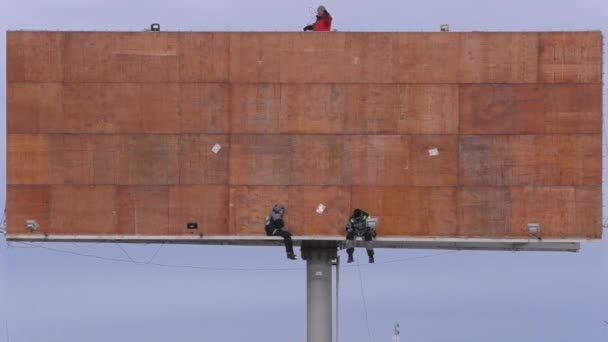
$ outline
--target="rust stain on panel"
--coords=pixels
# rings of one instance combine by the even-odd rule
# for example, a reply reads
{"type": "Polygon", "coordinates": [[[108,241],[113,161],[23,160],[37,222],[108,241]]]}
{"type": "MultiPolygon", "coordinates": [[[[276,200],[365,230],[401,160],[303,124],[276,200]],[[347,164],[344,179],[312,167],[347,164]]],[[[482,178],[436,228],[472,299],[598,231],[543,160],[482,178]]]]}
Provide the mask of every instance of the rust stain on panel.
{"type": "Polygon", "coordinates": [[[118,171],[117,159],[119,146],[117,136],[113,135],[64,134],[54,134],[49,136],[49,184],[116,184],[118,171]]]}
{"type": "Polygon", "coordinates": [[[345,103],[343,132],[349,134],[396,134],[398,126],[398,118],[400,106],[399,95],[399,86],[395,84],[353,84],[351,85],[345,85],[343,98],[345,103]]]}
{"type": "Polygon", "coordinates": [[[545,32],[539,33],[540,39],[539,74],[539,82],[560,83],[595,83],[600,84],[602,81],[602,33],[598,31],[594,32],[545,32]]]}
{"type": "Polygon", "coordinates": [[[360,185],[385,185],[442,186],[455,185],[457,180],[457,135],[407,135],[377,136],[354,135],[345,137],[345,147],[344,164],[345,184],[360,185]]]}
{"type": "Polygon", "coordinates": [[[506,237],[511,236],[512,198],[510,189],[506,187],[464,187],[459,189],[458,194],[459,202],[459,235],[463,236],[480,237],[506,237]]]}
{"type": "Polygon", "coordinates": [[[574,200],[575,204],[575,226],[570,229],[572,236],[580,236],[599,239],[602,235],[603,226],[602,217],[602,190],[601,186],[579,186],[575,188],[575,196],[574,200]]]}
{"type": "Polygon", "coordinates": [[[456,236],[457,231],[456,218],[456,187],[432,187],[428,188],[416,187],[382,187],[366,186],[352,188],[352,208],[360,208],[368,212],[374,217],[380,217],[378,232],[383,236],[456,236]]]}
{"type": "Polygon", "coordinates": [[[289,219],[290,227],[294,234],[301,235],[340,235],[344,234],[344,227],[351,211],[350,194],[350,188],[346,187],[324,186],[294,186],[289,187],[288,200],[289,219]],[[322,203],[325,207],[323,213],[318,213],[317,208],[322,203]]]}
{"type": "Polygon", "coordinates": [[[413,135],[411,140],[410,161],[408,168],[412,178],[410,185],[423,186],[449,186],[456,185],[458,180],[458,137],[455,135],[413,135]]]}
{"type": "Polygon", "coordinates": [[[69,82],[174,82],[178,80],[178,34],[174,33],[127,32],[115,33],[93,32],[70,32],[65,34],[64,79],[69,82]]]}
{"type": "Polygon", "coordinates": [[[117,184],[126,185],[152,185],[177,184],[179,179],[179,136],[175,135],[120,135],[119,140],[118,165],[118,179],[117,184]]]}
{"type": "Polygon", "coordinates": [[[228,81],[230,64],[230,42],[232,34],[228,33],[214,32],[199,32],[195,33],[178,33],[178,54],[179,80],[182,82],[224,82],[228,81]]]}
{"type": "Polygon", "coordinates": [[[60,83],[8,83],[7,88],[7,129],[8,133],[46,133],[50,124],[55,122],[62,117],[62,87],[60,83]]]}
{"type": "Polygon", "coordinates": [[[580,236],[576,230],[576,216],[575,187],[517,187],[511,189],[512,207],[511,230],[510,235],[524,237],[529,235],[527,228],[528,223],[539,223],[541,228],[541,236],[548,237],[557,237],[580,236]]]}
{"type": "Polygon", "coordinates": [[[183,134],[179,136],[179,184],[227,184],[228,178],[228,158],[230,146],[228,135],[223,135],[183,134]],[[216,144],[219,146],[218,152],[214,154],[213,149],[216,144]]]}
{"type": "Polygon", "coordinates": [[[396,135],[388,136],[376,136],[354,135],[352,136],[345,136],[344,147],[344,179],[346,184],[361,185],[375,184],[376,185],[402,185],[412,183],[411,168],[414,166],[410,164],[412,150],[411,151],[412,138],[409,136],[400,136],[396,135]]]}
{"type": "Polygon", "coordinates": [[[232,137],[231,141],[230,160],[230,167],[229,183],[237,185],[289,185],[292,167],[291,163],[292,145],[293,137],[288,135],[237,135],[232,137]]]}
{"type": "Polygon", "coordinates": [[[139,111],[137,116],[125,116],[117,117],[117,124],[119,132],[132,133],[179,133],[179,122],[178,85],[174,83],[166,83],[164,84],[141,84],[139,88],[139,111]]]}
{"type": "Polygon", "coordinates": [[[56,133],[112,133],[116,131],[116,118],[136,117],[140,111],[138,98],[139,94],[139,89],[137,85],[129,84],[114,84],[110,85],[101,83],[65,83],[63,89],[63,112],[60,118],[50,121],[49,132],[56,133]]]}
{"type": "Polygon", "coordinates": [[[343,132],[345,111],[345,90],[344,86],[327,84],[289,84],[281,86],[281,111],[279,119],[281,131],[296,134],[339,134],[343,132]]]}
{"type": "Polygon", "coordinates": [[[291,172],[290,185],[339,185],[343,184],[343,171],[342,173],[343,161],[344,141],[341,136],[328,135],[324,136],[298,135],[292,137],[291,164],[291,172]]]}
{"type": "Polygon", "coordinates": [[[180,132],[185,133],[228,133],[230,127],[229,112],[230,90],[228,85],[220,83],[181,83],[179,86],[179,114],[180,132]]]}
{"type": "Polygon", "coordinates": [[[461,34],[455,33],[444,34],[424,33],[408,33],[406,34],[396,34],[396,45],[393,49],[395,56],[394,69],[399,83],[457,83],[460,81],[459,74],[459,55],[461,42],[459,38],[461,34]]]}
{"type": "Polygon", "coordinates": [[[230,56],[226,59],[230,64],[229,68],[230,72],[229,76],[229,80],[234,83],[256,83],[279,82],[280,78],[281,58],[280,52],[281,38],[282,34],[264,33],[248,33],[241,32],[230,34],[230,56]]]}
{"type": "Polygon", "coordinates": [[[50,222],[50,187],[47,185],[7,185],[7,218],[7,230],[14,234],[24,234],[29,232],[26,226],[26,221],[32,219],[36,220],[40,226],[38,231],[46,232],[49,230],[50,222]]]}
{"type": "Polygon", "coordinates": [[[410,84],[399,86],[399,104],[398,121],[396,126],[399,134],[457,134],[459,125],[458,110],[458,86],[450,84],[410,84]]]}
{"type": "Polygon", "coordinates": [[[589,134],[587,135],[508,135],[486,136],[464,136],[460,138],[460,181],[462,185],[492,186],[513,185],[599,185],[601,181],[601,135],[589,134]]]}
{"type": "Polygon", "coordinates": [[[50,216],[50,223],[49,234],[81,234],[85,235],[90,234],[115,234],[117,230],[116,186],[112,185],[51,185],[50,216]]]}
{"type": "MultiPolygon", "coordinates": [[[[338,56],[345,62],[345,70],[344,81],[347,83],[392,83],[398,81],[400,75],[396,72],[398,61],[395,57],[399,55],[399,51],[396,43],[397,37],[394,33],[357,33],[348,35],[345,40],[344,52],[339,52],[338,56]]],[[[330,74],[340,69],[336,68],[327,71],[330,74]]],[[[336,62],[341,61],[337,57],[336,62]]]]}
{"type": "Polygon", "coordinates": [[[64,50],[64,65],[67,66],[63,72],[63,77],[65,81],[72,82],[95,82],[106,81],[114,76],[109,74],[110,64],[112,63],[109,52],[112,37],[117,37],[118,35],[98,32],[80,33],[73,32],[67,35],[64,50]]]}
{"type": "Polygon", "coordinates": [[[530,236],[527,230],[528,223],[539,223],[541,228],[541,237],[546,238],[572,237],[577,238],[596,238],[601,235],[601,191],[599,187],[556,186],[543,186],[541,187],[464,187],[459,190],[459,199],[460,231],[461,235],[471,237],[485,237],[504,238],[509,237],[536,238],[530,236]]]}
{"type": "Polygon", "coordinates": [[[493,33],[460,33],[459,83],[533,83],[538,81],[538,33],[493,33]]]}
{"type": "MultiPolygon", "coordinates": [[[[286,33],[275,35],[274,39],[280,38],[280,46],[279,79],[273,79],[268,81],[287,83],[345,83],[349,62],[346,54],[347,34],[334,32],[330,34],[286,33]]],[[[269,45],[270,48],[267,53],[275,53],[276,45],[269,45]]]]}
{"type": "Polygon", "coordinates": [[[118,186],[116,193],[117,217],[117,233],[129,235],[165,235],[169,234],[169,186],[118,186]]]}
{"type": "Polygon", "coordinates": [[[59,82],[63,81],[63,65],[64,60],[63,51],[65,36],[65,32],[7,32],[7,82],[59,82]]]}
{"type": "Polygon", "coordinates": [[[227,186],[213,185],[188,185],[184,186],[171,186],[169,192],[169,235],[187,235],[192,234],[186,227],[187,222],[198,222],[198,229],[196,234],[211,235],[228,235],[230,231],[228,223],[228,211],[229,191],[227,186]]]}
{"type": "Polygon", "coordinates": [[[49,141],[47,135],[25,134],[8,134],[7,139],[7,184],[49,184],[49,141]]]}
{"type": "Polygon", "coordinates": [[[602,108],[601,99],[601,86],[593,84],[511,84],[507,85],[497,84],[490,85],[482,84],[460,85],[460,134],[532,134],[575,133],[601,133],[602,108]]]}
{"type": "Polygon", "coordinates": [[[178,85],[174,83],[151,84],[141,83],[66,83],[64,87],[64,107],[62,121],[53,121],[49,131],[57,133],[179,133],[178,102],[178,85]]]}
{"type": "Polygon", "coordinates": [[[274,83],[259,83],[257,84],[234,84],[231,86],[230,101],[230,129],[233,134],[246,133],[278,133],[282,114],[281,111],[281,97],[282,85],[274,83]]]}

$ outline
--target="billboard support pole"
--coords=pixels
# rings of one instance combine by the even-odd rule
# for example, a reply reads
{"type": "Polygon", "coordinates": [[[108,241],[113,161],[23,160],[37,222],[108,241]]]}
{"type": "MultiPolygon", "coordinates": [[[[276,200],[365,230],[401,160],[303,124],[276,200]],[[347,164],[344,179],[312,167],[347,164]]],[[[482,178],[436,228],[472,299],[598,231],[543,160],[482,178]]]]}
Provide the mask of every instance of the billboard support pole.
{"type": "Polygon", "coordinates": [[[337,255],[337,242],[302,241],[302,258],[307,261],[307,342],[332,342],[332,261],[336,259],[337,255]]]}

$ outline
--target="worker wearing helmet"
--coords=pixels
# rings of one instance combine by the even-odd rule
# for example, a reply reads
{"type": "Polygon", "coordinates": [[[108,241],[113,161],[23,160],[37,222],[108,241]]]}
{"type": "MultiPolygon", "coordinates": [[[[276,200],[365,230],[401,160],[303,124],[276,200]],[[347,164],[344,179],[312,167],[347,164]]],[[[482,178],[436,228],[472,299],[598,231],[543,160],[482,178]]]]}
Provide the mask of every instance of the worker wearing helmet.
{"type": "Polygon", "coordinates": [[[283,237],[287,254],[287,258],[292,260],[296,260],[297,258],[293,251],[293,244],[290,233],[285,225],[283,218],[285,211],[285,207],[280,204],[275,204],[270,214],[266,218],[265,229],[267,236],[278,236],[283,237]]]}
{"type": "Polygon", "coordinates": [[[355,238],[358,236],[363,237],[365,246],[369,259],[369,263],[374,263],[374,253],[372,240],[376,235],[376,230],[368,225],[369,214],[361,209],[355,209],[352,215],[349,219],[346,225],[346,244],[348,256],[348,263],[354,262],[353,255],[355,244],[355,238]]]}
{"type": "Polygon", "coordinates": [[[304,31],[331,31],[331,24],[333,19],[325,7],[321,5],[317,9],[316,21],[312,24],[304,27],[304,31]]]}

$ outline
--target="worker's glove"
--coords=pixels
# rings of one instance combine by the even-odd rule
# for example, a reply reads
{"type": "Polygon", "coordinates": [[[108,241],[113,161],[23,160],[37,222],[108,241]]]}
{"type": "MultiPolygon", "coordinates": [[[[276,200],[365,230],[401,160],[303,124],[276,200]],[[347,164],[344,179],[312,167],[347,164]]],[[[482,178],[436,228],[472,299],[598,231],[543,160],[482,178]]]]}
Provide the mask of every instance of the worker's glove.
{"type": "Polygon", "coordinates": [[[303,30],[304,31],[312,31],[313,29],[313,25],[308,25],[304,27],[303,30]]]}
{"type": "Polygon", "coordinates": [[[370,234],[371,232],[372,237],[375,238],[377,237],[377,233],[375,229],[371,229],[370,234]]]}
{"type": "Polygon", "coordinates": [[[353,231],[353,229],[349,227],[346,228],[347,233],[352,233],[353,231]]]}

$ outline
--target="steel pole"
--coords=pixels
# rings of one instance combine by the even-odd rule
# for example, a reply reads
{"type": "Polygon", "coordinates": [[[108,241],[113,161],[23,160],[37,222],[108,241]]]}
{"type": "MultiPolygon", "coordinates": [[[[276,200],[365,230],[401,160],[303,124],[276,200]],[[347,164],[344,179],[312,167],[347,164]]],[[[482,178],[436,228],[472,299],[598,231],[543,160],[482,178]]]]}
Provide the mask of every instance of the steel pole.
{"type": "Polygon", "coordinates": [[[306,246],[302,245],[302,252],[303,257],[307,262],[307,342],[332,342],[332,261],[337,255],[336,247],[330,248],[323,246],[306,246]]]}
{"type": "Polygon", "coordinates": [[[336,334],[335,342],[339,342],[339,334],[340,330],[339,321],[339,304],[340,306],[339,297],[340,275],[339,271],[340,267],[340,258],[339,254],[336,258],[336,264],[335,262],[336,270],[336,288],[335,292],[336,298],[335,306],[336,334]]]}

